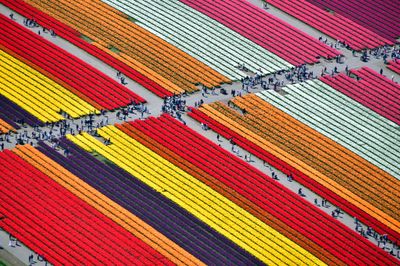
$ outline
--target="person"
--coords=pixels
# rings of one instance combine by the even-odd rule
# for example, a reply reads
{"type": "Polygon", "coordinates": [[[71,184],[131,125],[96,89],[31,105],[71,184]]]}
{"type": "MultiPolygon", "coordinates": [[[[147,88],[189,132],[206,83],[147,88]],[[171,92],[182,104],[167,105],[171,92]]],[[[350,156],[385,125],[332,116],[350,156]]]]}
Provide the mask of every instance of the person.
{"type": "Polygon", "coordinates": [[[32,253],[29,257],[29,265],[32,265],[37,263],[34,259],[34,257],[32,253]]]}
{"type": "Polygon", "coordinates": [[[9,242],[8,246],[9,244],[9,247],[15,248],[15,241],[12,239],[10,239],[9,242]]]}
{"type": "Polygon", "coordinates": [[[361,233],[362,227],[360,224],[356,224],[355,231],[361,233]]]}
{"type": "Polygon", "coordinates": [[[217,140],[220,141],[220,136],[221,135],[217,134],[217,140]]]}
{"type": "MultiPolygon", "coordinates": [[[[365,237],[367,240],[368,238],[365,233],[365,230],[362,228],[360,232],[361,236],[365,237]]],[[[378,246],[379,248],[379,244],[378,242],[378,246]]]]}
{"type": "Polygon", "coordinates": [[[21,246],[16,238],[14,238],[10,233],[9,235],[9,246],[15,248],[17,246],[21,246]]]}
{"type": "Polygon", "coordinates": [[[321,206],[324,207],[325,207],[326,203],[326,199],[322,199],[321,202],[321,206]]]}
{"type": "Polygon", "coordinates": [[[391,254],[389,255],[395,256],[394,249],[394,247],[391,248],[389,253],[391,254]]]}
{"type": "Polygon", "coordinates": [[[316,197],[314,200],[314,204],[319,207],[321,206],[318,204],[318,200],[316,197]]]}
{"type": "Polygon", "coordinates": [[[384,54],[383,59],[384,60],[384,64],[387,64],[387,54],[384,54]]]}
{"type": "Polygon", "coordinates": [[[305,197],[305,194],[303,194],[302,189],[303,188],[299,188],[298,190],[298,194],[303,197],[305,197]]]}
{"type": "Polygon", "coordinates": [[[275,180],[279,180],[279,179],[277,175],[273,170],[271,174],[273,179],[275,180]]]}
{"type": "Polygon", "coordinates": [[[0,150],[3,151],[4,149],[4,143],[1,143],[0,146],[0,150]]]}
{"type": "Polygon", "coordinates": [[[38,261],[43,262],[45,260],[43,256],[38,254],[37,255],[37,259],[38,261]]]}
{"type": "Polygon", "coordinates": [[[373,232],[372,228],[368,226],[367,229],[366,234],[369,236],[373,236],[373,232]]]}

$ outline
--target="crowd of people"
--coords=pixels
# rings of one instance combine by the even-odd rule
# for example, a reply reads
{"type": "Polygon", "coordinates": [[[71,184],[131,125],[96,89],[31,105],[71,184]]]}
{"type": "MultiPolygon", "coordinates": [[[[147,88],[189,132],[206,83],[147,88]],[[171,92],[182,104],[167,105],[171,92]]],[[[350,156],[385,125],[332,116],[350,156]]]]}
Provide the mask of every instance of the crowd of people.
{"type": "MultiPolygon", "coordinates": [[[[38,30],[38,34],[41,35],[41,32],[45,33],[49,33],[52,37],[56,37],[57,36],[53,29],[48,29],[44,27],[41,27],[37,21],[33,18],[32,19],[24,18],[23,21],[23,23],[26,27],[31,28],[41,28],[38,30]]],[[[9,16],[12,20],[16,21],[17,19],[15,18],[13,13],[10,13],[9,16]]]]}
{"type": "Polygon", "coordinates": [[[186,125],[186,121],[183,120],[182,115],[183,113],[187,111],[186,99],[182,98],[186,95],[184,94],[175,95],[168,97],[164,98],[161,108],[162,113],[166,113],[172,115],[170,116],[175,117],[179,120],[183,122],[182,123],[186,125]]]}
{"type": "MultiPolygon", "coordinates": [[[[277,91],[281,88],[287,84],[293,84],[317,78],[317,74],[308,66],[304,64],[293,68],[289,70],[284,70],[278,71],[268,76],[263,75],[261,71],[257,71],[254,76],[247,76],[241,79],[241,90],[231,89],[231,96],[233,97],[242,95],[242,93],[249,93],[253,89],[261,88],[261,89],[265,90],[274,89],[272,90],[277,91]]],[[[336,74],[340,73],[339,68],[335,65],[330,71],[327,67],[323,67],[321,70],[320,76],[329,75],[333,76],[336,74]]],[[[349,74],[348,68],[346,65],[346,73],[349,74]]]]}
{"type": "Polygon", "coordinates": [[[44,126],[34,126],[29,130],[27,124],[22,124],[22,129],[16,133],[10,132],[4,134],[0,134],[0,150],[3,150],[7,144],[13,144],[18,145],[29,144],[33,145],[39,141],[45,141],[54,142],[61,137],[67,134],[75,134],[79,133],[83,131],[92,132],[96,129],[109,124],[109,116],[102,112],[103,116],[96,116],[95,114],[91,114],[78,120],[63,120],[55,123],[47,124],[44,126]]]}
{"type": "Polygon", "coordinates": [[[376,59],[382,59],[384,63],[384,64],[388,64],[388,61],[391,60],[397,61],[400,60],[400,46],[398,45],[394,46],[390,46],[386,45],[384,46],[369,50],[364,50],[362,51],[361,60],[367,63],[370,59],[372,57],[376,59]]]}
{"type": "MultiPolygon", "coordinates": [[[[41,35],[41,32],[45,33],[49,32],[52,37],[56,37],[54,30],[45,28],[46,27],[42,27],[34,20],[36,19],[31,19],[25,18],[23,21],[23,23],[26,27],[31,28],[42,28],[38,30],[38,34],[41,35]]],[[[14,21],[15,19],[13,16],[13,14],[10,14],[10,19],[11,17],[14,21]]]]}
{"type": "MultiPolygon", "coordinates": [[[[382,59],[384,64],[388,64],[389,60],[392,60],[396,62],[400,60],[400,45],[398,44],[392,46],[386,45],[372,49],[365,49],[358,52],[352,49],[352,55],[357,58],[360,53],[360,60],[364,62],[368,62],[371,58],[378,59],[382,59]]],[[[329,45],[334,48],[340,48],[342,47],[350,50],[350,46],[344,42],[336,40],[335,42],[329,42],[327,38],[319,37],[319,40],[324,43],[329,45]]],[[[336,58],[336,63],[341,63],[341,56],[336,58]]]]}
{"type": "MultiPolygon", "coordinates": [[[[4,142],[13,143],[21,145],[26,144],[30,144],[32,145],[38,141],[51,141],[58,138],[64,136],[69,133],[72,134],[85,130],[91,131],[94,127],[93,123],[94,119],[93,120],[94,115],[89,115],[87,119],[80,120],[80,123],[77,121],[72,122],[67,120],[63,120],[56,123],[49,124],[44,127],[34,126],[30,132],[26,129],[17,133],[13,133],[9,132],[5,134],[0,135],[0,148],[4,150],[4,142]]],[[[97,127],[101,126],[98,123],[97,127]]]]}
{"type": "Polygon", "coordinates": [[[362,225],[360,221],[356,218],[354,218],[355,227],[355,231],[359,233],[359,234],[367,239],[372,238],[377,242],[378,247],[379,247],[400,259],[400,242],[396,241],[390,241],[387,234],[380,234],[375,231],[372,227],[362,225]]]}
{"type": "Polygon", "coordinates": [[[117,73],[117,79],[119,79],[122,85],[126,85],[128,84],[126,80],[126,78],[119,70],[117,73]]]}
{"type": "Polygon", "coordinates": [[[145,114],[151,114],[151,113],[146,105],[142,103],[136,103],[134,102],[129,105],[121,108],[116,112],[116,117],[119,121],[120,120],[126,121],[129,117],[130,113],[131,114],[135,115],[139,113],[140,114],[140,118],[143,119],[145,114]]]}

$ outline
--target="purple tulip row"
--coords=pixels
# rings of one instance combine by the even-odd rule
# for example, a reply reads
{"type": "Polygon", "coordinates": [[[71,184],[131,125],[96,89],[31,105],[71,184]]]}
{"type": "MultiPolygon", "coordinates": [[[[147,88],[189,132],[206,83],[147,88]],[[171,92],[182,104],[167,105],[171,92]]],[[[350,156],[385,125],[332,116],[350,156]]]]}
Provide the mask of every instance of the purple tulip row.
{"type": "Polygon", "coordinates": [[[12,125],[15,129],[19,129],[20,127],[14,122],[20,121],[26,123],[31,126],[39,125],[43,125],[43,122],[42,122],[37,118],[14,103],[4,96],[0,94],[0,118],[7,122],[8,124],[12,125]]]}

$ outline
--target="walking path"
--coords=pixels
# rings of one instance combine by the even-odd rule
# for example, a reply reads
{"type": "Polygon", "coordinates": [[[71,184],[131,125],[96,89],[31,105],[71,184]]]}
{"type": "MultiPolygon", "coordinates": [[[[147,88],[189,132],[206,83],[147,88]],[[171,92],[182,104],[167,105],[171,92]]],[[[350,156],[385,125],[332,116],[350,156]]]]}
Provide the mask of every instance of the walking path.
{"type": "MultiPolygon", "coordinates": [[[[379,72],[381,68],[387,77],[395,76],[395,81],[400,81],[400,76],[387,69],[382,60],[373,58],[367,63],[362,62],[359,57],[354,57],[350,51],[343,48],[337,48],[343,53],[342,64],[338,64],[333,60],[329,60],[321,59],[321,63],[307,66],[309,70],[313,71],[314,75],[319,75],[326,66],[329,73],[337,66],[339,72],[344,72],[347,65],[350,69],[367,66],[379,72]]],[[[95,67],[113,79],[118,80],[116,75],[117,71],[103,62],[63,39],[59,37],[53,38],[47,33],[42,32],[41,36],[95,67]]],[[[322,198],[311,191],[303,187],[297,181],[289,182],[283,173],[269,166],[264,166],[262,160],[252,155],[252,165],[269,175],[274,171],[278,176],[278,181],[296,193],[301,186],[307,200],[314,204],[315,198],[320,205],[322,198]]],[[[232,97],[230,93],[231,90],[241,91],[242,95],[248,93],[242,90],[242,83],[238,81],[231,84],[223,84],[221,87],[227,90],[228,94],[224,95],[217,92],[216,96],[210,93],[203,97],[200,91],[184,97],[188,106],[194,106],[197,101],[203,99],[205,103],[211,103],[217,101],[228,102],[232,97]]],[[[150,115],[157,116],[161,114],[161,108],[163,100],[141,86],[131,79],[125,78],[128,83],[127,87],[147,100],[147,106],[149,113],[144,115],[144,118],[150,115]]],[[[277,9],[269,5],[268,12],[280,18],[316,38],[322,37],[330,43],[334,43],[334,40],[292,17],[277,9]]],[[[20,247],[12,248],[5,244],[8,240],[8,234],[0,230],[0,244],[10,253],[19,258],[28,258],[31,253],[27,248],[20,247]]],[[[183,113],[182,118],[188,126],[214,142],[217,142],[217,134],[210,130],[204,131],[201,127],[199,123],[183,113]]],[[[95,116],[93,125],[107,120],[109,124],[120,123],[124,121],[117,118],[117,111],[112,111],[102,115],[95,116]]],[[[13,134],[9,142],[5,142],[5,148],[11,149],[16,145],[16,141],[18,134],[26,134],[30,136],[35,129],[29,126],[20,129],[17,134],[13,134]]],[[[12,12],[17,22],[23,25],[23,17],[15,12],[0,4],[0,13],[7,16],[12,12]]],[[[353,230],[355,230],[354,218],[344,213],[337,219],[353,230]]],[[[82,118],[73,120],[67,119],[72,128],[83,125],[85,120],[89,120],[87,116],[82,118]]],[[[231,146],[227,140],[221,137],[222,142],[218,142],[227,151],[231,152],[231,146]]],[[[127,117],[127,121],[141,118],[140,113],[136,111],[136,114],[131,114],[127,117]]],[[[330,214],[336,207],[328,203],[331,207],[319,207],[325,212],[330,214]]],[[[53,131],[56,138],[60,138],[59,127],[53,127],[53,131]]],[[[244,161],[244,155],[249,153],[239,148],[239,155],[244,161]]],[[[262,7],[262,1],[258,0],[248,0],[258,6],[262,7]]],[[[255,89],[251,89],[250,94],[262,90],[259,84],[255,89]]],[[[49,132],[51,127],[42,127],[38,130],[49,132]]],[[[287,82],[282,75],[277,75],[278,80],[287,82]]],[[[369,240],[377,245],[376,240],[370,237],[369,240]]],[[[34,28],[29,29],[37,33],[39,28],[34,28]]],[[[36,140],[30,139],[29,142],[36,143],[36,140]]],[[[89,127],[84,127],[83,130],[88,131],[89,127]]],[[[246,73],[251,77],[254,73],[246,73]]],[[[264,77],[265,80],[273,75],[264,77]]]]}
{"type": "MultiPolygon", "coordinates": [[[[17,266],[28,265],[30,255],[35,254],[26,247],[26,246],[18,242],[18,245],[15,241],[11,241],[11,244],[15,244],[10,246],[10,237],[8,233],[4,231],[0,228],[0,261],[2,261],[9,265],[17,266]]],[[[41,266],[46,264],[44,263],[45,262],[39,262],[35,265],[41,266]]],[[[36,262],[36,257],[35,260],[36,262]]]]}

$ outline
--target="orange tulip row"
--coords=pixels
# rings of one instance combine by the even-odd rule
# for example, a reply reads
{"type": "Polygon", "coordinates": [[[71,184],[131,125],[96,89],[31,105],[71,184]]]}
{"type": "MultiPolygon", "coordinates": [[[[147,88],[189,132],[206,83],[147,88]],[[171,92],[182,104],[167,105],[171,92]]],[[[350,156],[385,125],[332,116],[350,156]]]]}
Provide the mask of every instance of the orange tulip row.
{"type": "Polygon", "coordinates": [[[13,132],[17,131],[10,125],[5,121],[0,118],[0,134],[4,134],[9,132],[10,131],[15,131],[13,132]]]}
{"type": "MultiPolygon", "coordinates": [[[[130,21],[127,16],[98,0],[73,1],[65,0],[27,0],[28,3],[58,19],[90,38],[105,51],[113,47],[119,50],[113,55],[129,58],[130,65],[139,68],[145,66],[147,69],[136,69],[140,72],[146,72],[149,78],[160,83],[161,77],[170,81],[180,88],[189,91],[197,90],[195,84],[201,83],[209,87],[216,86],[224,82],[230,82],[230,80],[196,59],[192,57],[158,37],[130,21]]],[[[164,86],[170,90],[176,90],[170,86],[164,86]]]]}

